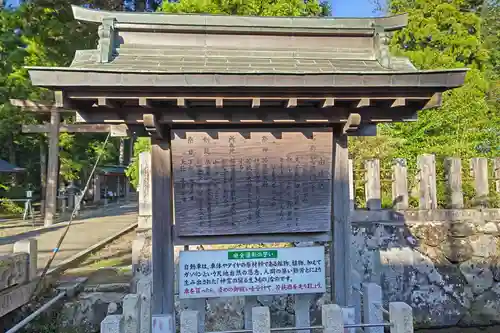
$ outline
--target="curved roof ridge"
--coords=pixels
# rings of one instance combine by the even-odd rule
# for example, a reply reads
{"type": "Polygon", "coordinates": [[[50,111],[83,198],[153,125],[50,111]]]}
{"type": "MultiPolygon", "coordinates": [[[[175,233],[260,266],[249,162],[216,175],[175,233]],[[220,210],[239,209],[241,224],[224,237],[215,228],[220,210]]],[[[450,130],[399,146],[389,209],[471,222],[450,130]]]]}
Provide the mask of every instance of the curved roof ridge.
{"type": "Polygon", "coordinates": [[[116,23],[133,24],[139,24],[172,25],[181,27],[185,26],[214,27],[225,27],[229,28],[234,27],[290,28],[339,29],[372,29],[376,26],[381,27],[388,31],[401,29],[407,25],[409,15],[405,14],[385,17],[359,18],[308,17],[271,17],[249,16],[214,15],[208,14],[170,14],[158,12],[154,13],[146,12],[117,12],[94,10],[72,5],[73,14],[75,19],[80,21],[101,23],[104,18],[114,18],[116,23]],[[220,20],[220,16],[224,16],[224,20],[220,20]]]}

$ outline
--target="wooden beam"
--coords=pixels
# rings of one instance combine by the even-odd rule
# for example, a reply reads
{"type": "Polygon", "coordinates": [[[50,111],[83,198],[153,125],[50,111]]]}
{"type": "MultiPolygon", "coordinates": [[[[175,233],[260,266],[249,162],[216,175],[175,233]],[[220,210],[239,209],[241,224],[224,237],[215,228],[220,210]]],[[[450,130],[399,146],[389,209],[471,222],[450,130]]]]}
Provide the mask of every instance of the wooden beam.
{"type": "Polygon", "coordinates": [[[186,102],[184,98],[178,98],[176,99],[177,103],[177,107],[182,108],[186,108],[186,102]]]}
{"type": "Polygon", "coordinates": [[[321,105],[322,109],[323,108],[333,107],[335,102],[334,98],[325,98],[321,105]]]}
{"type": "Polygon", "coordinates": [[[99,96],[97,105],[101,107],[114,108],[116,104],[111,100],[108,98],[104,97],[100,97],[99,96]]]}
{"type": "MultiPolygon", "coordinates": [[[[59,132],[76,133],[109,133],[111,125],[97,124],[61,124],[59,127],[59,132]]],[[[30,124],[28,125],[22,125],[22,133],[28,134],[39,133],[50,133],[51,124],[30,124]]]]}
{"type": "Polygon", "coordinates": [[[144,114],[143,116],[143,120],[144,126],[146,130],[152,137],[159,138],[163,138],[163,126],[158,123],[155,115],[153,114],[144,114]]]}
{"type": "Polygon", "coordinates": [[[271,87],[260,91],[251,90],[243,91],[236,91],[232,89],[224,91],[214,90],[200,92],[199,88],[193,88],[190,92],[183,90],[172,90],[167,92],[162,89],[149,89],[129,91],[120,90],[112,91],[67,91],[68,98],[78,100],[95,100],[100,97],[104,97],[119,100],[134,100],[143,97],[154,100],[175,100],[182,97],[186,100],[212,100],[218,98],[222,98],[225,100],[250,100],[253,98],[259,98],[267,100],[283,100],[291,98],[296,98],[302,100],[317,100],[331,99],[349,101],[359,100],[362,98],[367,98],[375,100],[388,100],[402,97],[416,99],[428,99],[432,97],[425,89],[399,90],[392,92],[386,88],[376,90],[372,87],[361,90],[356,89],[340,90],[331,91],[331,89],[320,91],[316,89],[311,93],[304,93],[303,88],[293,89],[287,89],[286,92],[273,93],[271,87]],[[353,94],[355,91],[360,93],[353,94]]]}
{"type": "Polygon", "coordinates": [[[223,108],[223,98],[216,98],[215,102],[216,104],[216,108],[223,108]]]}
{"type": "MultiPolygon", "coordinates": [[[[61,124],[59,127],[59,133],[107,133],[111,132],[111,137],[128,137],[129,133],[127,125],[124,124],[120,125],[96,124],[61,124]]],[[[28,125],[22,125],[22,133],[26,134],[45,133],[50,133],[52,124],[30,124],[28,125]]]]}
{"type": "Polygon", "coordinates": [[[147,98],[143,97],[140,97],[139,100],[139,106],[147,108],[151,108],[152,107],[151,104],[151,100],[147,98]]]}
{"type": "Polygon", "coordinates": [[[67,108],[71,106],[71,102],[69,98],[67,96],[65,92],[61,91],[54,91],[54,97],[55,101],[54,105],[59,108],[67,108]]]}
{"type": "Polygon", "coordinates": [[[20,107],[23,111],[43,113],[50,113],[54,111],[59,112],[75,112],[75,110],[57,107],[55,103],[51,104],[46,104],[38,102],[27,100],[14,99],[10,99],[11,104],[16,107],[20,107]]]}
{"type": "Polygon", "coordinates": [[[355,108],[360,108],[369,107],[370,105],[370,98],[362,98],[355,104],[355,108]]]}
{"type": "Polygon", "coordinates": [[[433,98],[429,99],[423,108],[423,109],[427,109],[439,107],[442,105],[442,93],[436,93],[431,97],[433,98]]]}
{"type": "Polygon", "coordinates": [[[361,116],[357,113],[351,113],[348,117],[347,121],[344,126],[343,129],[343,134],[347,134],[349,132],[353,132],[357,130],[361,122],[361,116]]]}
{"type": "Polygon", "coordinates": [[[126,124],[120,124],[118,125],[109,125],[110,127],[110,136],[113,137],[121,137],[123,138],[132,136],[132,133],[129,128],[126,124]]]}
{"type": "Polygon", "coordinates": [[[396,98],[391,105],[392,108],[397,107],[399,107],[406,106],[406,99],[404,98],[396,98]]]}
{"type": "Polygon", "coordinates": [[[252,108],[259,108],[261,103],[261,102],[260,98],[252,98],[252,108]]]}
{"type": "MultiPolygon", "coordinates": [[[[228,119],[226,115],[231,115],[231,123],[241,123],[255,120],[255,122],[271,124],[286,121],[300,124],[323,123],[345,123],[353,109],[345,107],[334,107],[330,109],[324,109],[313,107],[299,107],[293,111],[301,117],[295,118],[290,116],[289,111],[281,106],[275,107],[262,107],[257,109],[237,107],[227,107],[219,110],[215,107],[191,108],[186,109],[175,107],[153,108],[147,109],[147,113],[156,114],[158,123],[163,124],[188,123],[204,124],[208,122],[226,124],[228,119]],[[260,115],[266,115],[265,119],[260,115]]],[[[129,124],[142,124],[145,109],[140,107],[129,107],[120,109],[98,108],[82,109],[78,113],[81,118],[78,122],[118,124],[124,123],[129,124]]],[[[364,123],[373,123],[399,121],[416,121],[416,108],[408,106],[398,108],[397,111],[388,107],[371,106],[354,110],[362,117],[364,123]]]]}
{"type": "Polygon", "coordinates": [[[289,99],[288,100],[286,106],[288,108],[293,108],[297,107],[297,98],[291,98],[289,99]]]}

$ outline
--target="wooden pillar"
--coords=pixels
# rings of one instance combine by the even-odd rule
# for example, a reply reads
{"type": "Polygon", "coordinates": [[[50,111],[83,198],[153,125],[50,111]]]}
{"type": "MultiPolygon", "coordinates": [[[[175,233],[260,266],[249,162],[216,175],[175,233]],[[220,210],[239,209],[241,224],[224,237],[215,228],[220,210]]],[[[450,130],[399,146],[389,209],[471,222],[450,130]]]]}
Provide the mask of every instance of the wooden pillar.
{"type": "Polygon", "coordinates": [[[51,122],[49,137],[49,147],[47,171],[46,202],[44,225],[49,226],[53,224],[56,211],[57,189],[58,178],[59,144],[59,135],[60,113],[56,111],[51,111],[51,122]]]}
{"type": "Polygon", "coordinates": [[[173,318],[171,322],[175,324],[174,320],[175,316],[174,295],[175,290],[174,267],[173,224],[173,199],[172,162],[170,140],[169,132],[163,140],[156,139],[152,139],[151,163],[152,167],[152,246],[153,272],[152,315],[160,315],[173,318]]]}
{"type": "Polygon", "coordinates": [[[47,174],[47,149],[45,141],[43,135],[40,139],[40,215],[44,220],[45,214],[46,202],[45,198],[46,196],[47,174]]]}
{"type": "Polygon", "coordinates": [[[347,306],[351,301],[351,267],[350,250],[351,242],[350,213],[349,179],[348,170],[348,157],[347,136],[342,134],[334,133],[333,140],[333,156],[332,171],[333,177],[332,232],[333,236],[331,244],[330,255],[330,275],[332,283],[331,293],[332,302],[341,306],[347,306]]]}

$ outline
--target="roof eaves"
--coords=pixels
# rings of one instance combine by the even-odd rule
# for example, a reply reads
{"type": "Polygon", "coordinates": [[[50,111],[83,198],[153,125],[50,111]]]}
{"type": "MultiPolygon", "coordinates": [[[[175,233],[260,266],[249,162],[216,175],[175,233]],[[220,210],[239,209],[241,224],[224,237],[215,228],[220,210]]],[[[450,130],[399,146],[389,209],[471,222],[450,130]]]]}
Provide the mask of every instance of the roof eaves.
{"type": "Polygon", "coordinates": [[[310,73],[306,74],[292,73],[212,73],[202,72],[190,73],[184,72],[180,73],[147,71],[139,71],[108,69],[103,69],[36,67],[28,67],[32,85],[51,88],[88,87],[150,87],[182,87],[186,88],[235,87],[273,87],[277,88],[294,87],[409,87],[421,88],[426,87],[434,87],[453,88],[461,86],[464,81],[467,69],[460,69],[425,71],[374,71],[366,72],[356,71],[310,73]]]}

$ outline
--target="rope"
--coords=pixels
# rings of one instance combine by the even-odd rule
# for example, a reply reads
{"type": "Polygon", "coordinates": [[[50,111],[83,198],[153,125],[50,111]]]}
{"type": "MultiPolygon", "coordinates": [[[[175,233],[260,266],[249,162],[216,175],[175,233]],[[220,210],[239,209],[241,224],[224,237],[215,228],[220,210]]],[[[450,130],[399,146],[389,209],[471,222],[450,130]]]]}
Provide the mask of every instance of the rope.
{"type": "Polygon", "coordinates": [[[56,255],[59,251],[60,247],[66,236],[68,232],[70,227],[83,199],[85,193],[86,193],[94,174],[101,157],[104,151],[111,134],[110,132],[109,132],[102,146],[103,150],[99,154],[95,162],[92,170],[88,178],[85,186],[82,192],[82,195],[78,196],[77,201],[75,205],[71,215],[68,223],[64,231],[53,250],[52,254],[44,268],[30,298],[31,300],[38,295],[38,290],[44,280],[51,265],[56,255]]]}

